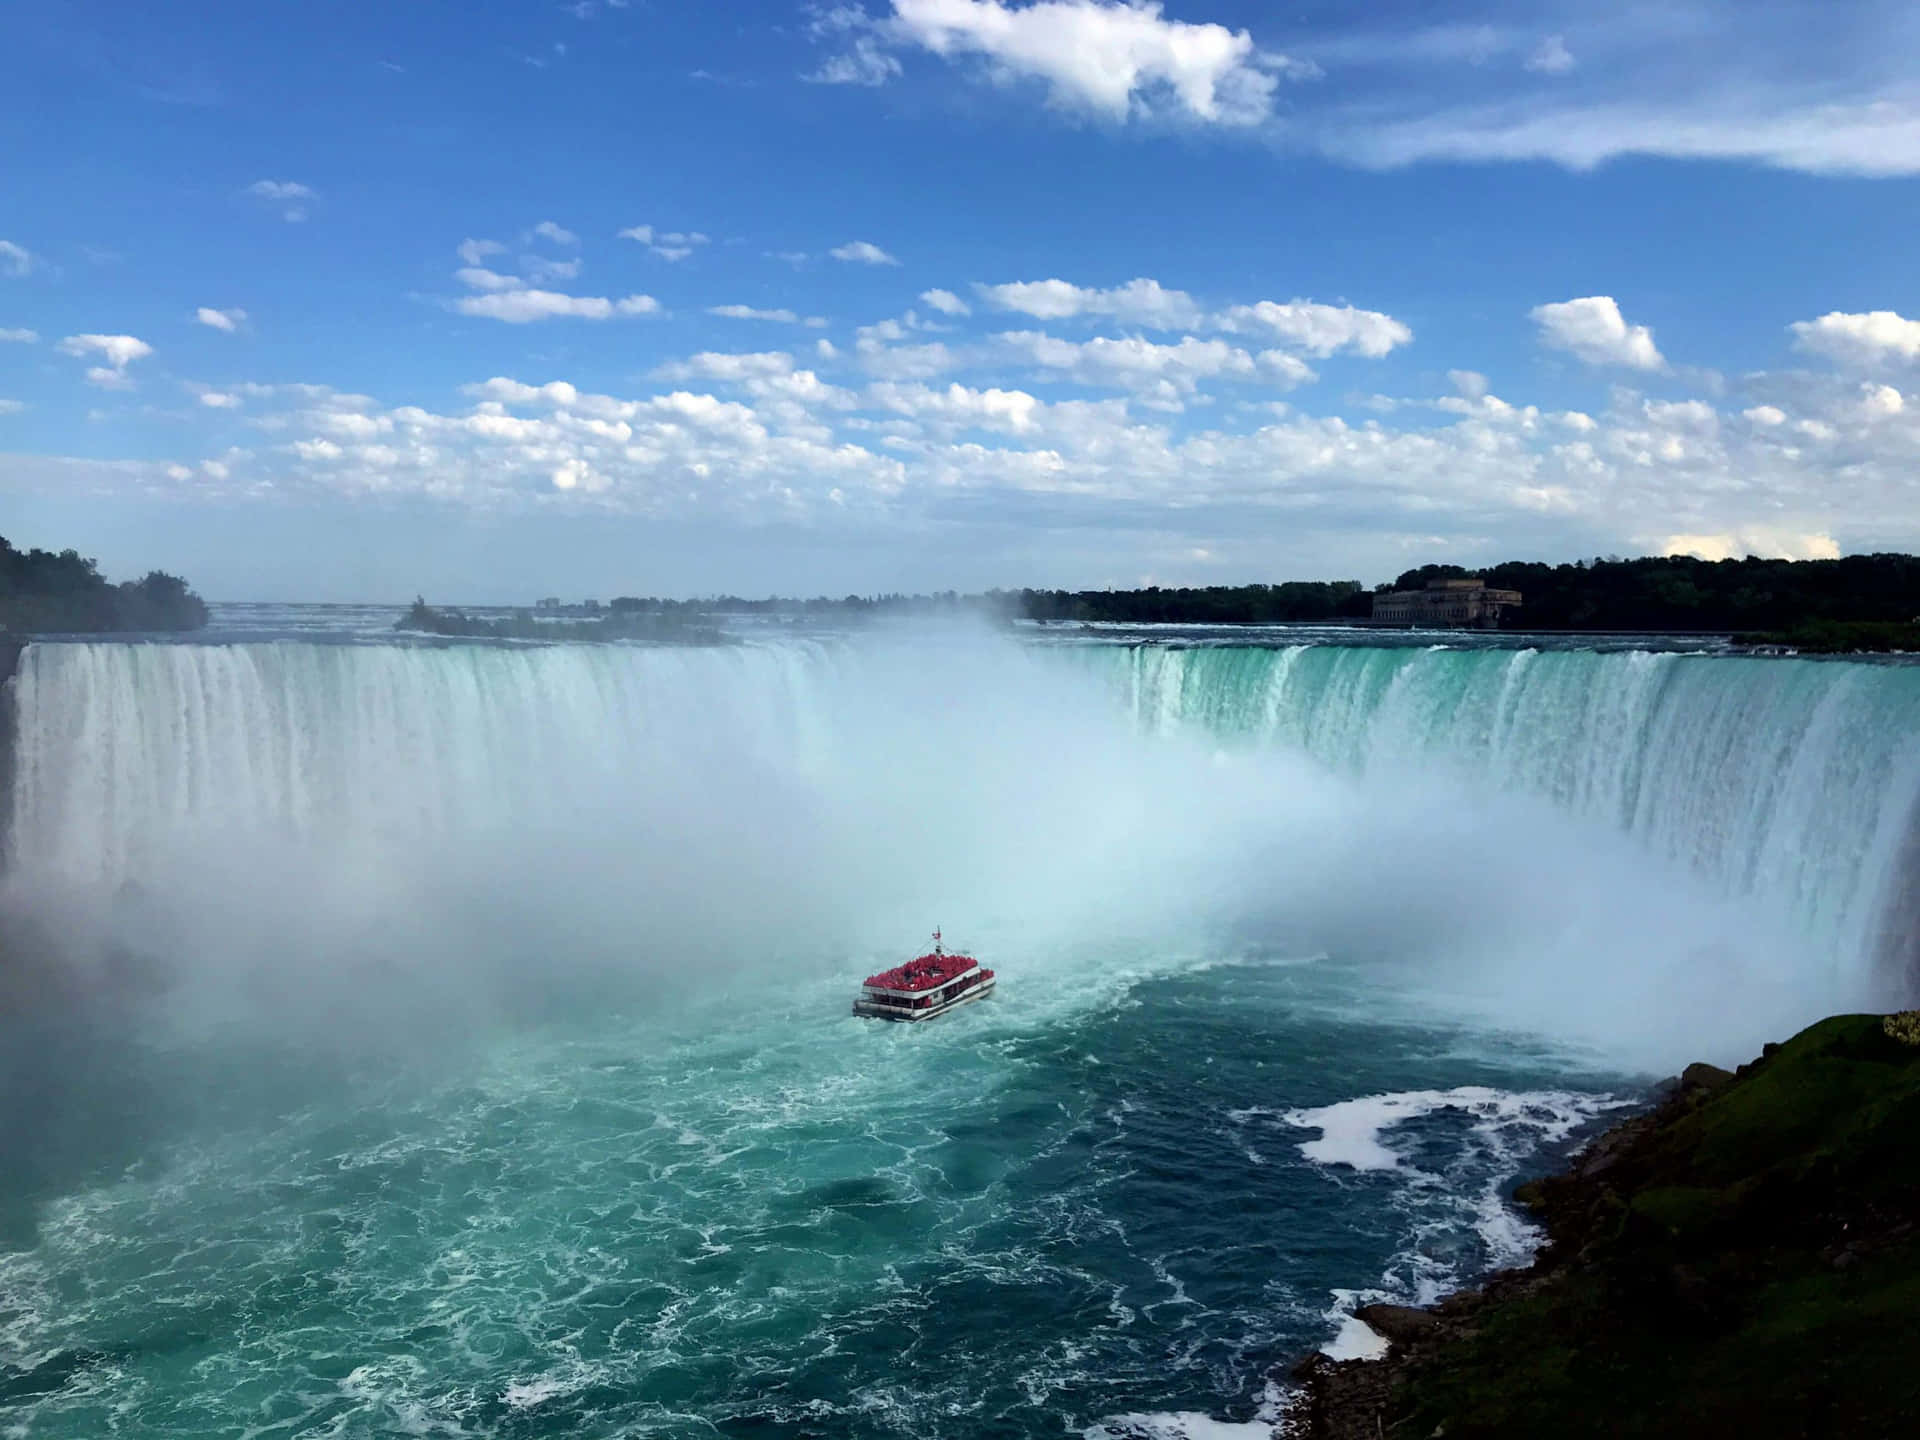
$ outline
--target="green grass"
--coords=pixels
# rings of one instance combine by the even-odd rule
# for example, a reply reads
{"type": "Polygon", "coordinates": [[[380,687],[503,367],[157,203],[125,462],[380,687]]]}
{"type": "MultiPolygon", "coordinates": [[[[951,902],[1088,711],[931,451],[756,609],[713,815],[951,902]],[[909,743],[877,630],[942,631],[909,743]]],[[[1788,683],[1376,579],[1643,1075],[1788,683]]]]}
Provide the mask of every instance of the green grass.
{"type": "Polygon", "coordinates": [[[1619,1204],[1601,1203],[1590,1257],[1533,1295],[1487,1307],[1472,1335],[1450,1342],[1414,1373],[1396,1398],[1396,1433],[1426,1437],[1444,1423],[1446,1437],[1845,1435],[1850,1438],[1920,1433],[1920,1240],[1888,1232],[1892,1219],[1914,1216],[1920,1189],[1920,1052],[1883,1034],[1878,1016],[1844,1016],[1811,1027],[1662,1130],[1621,1162],[1619,1204]],[[1829,1256],[1853,1235],[1871,1232],[1877,1239],[1842,1269],[1829,1256]]]}

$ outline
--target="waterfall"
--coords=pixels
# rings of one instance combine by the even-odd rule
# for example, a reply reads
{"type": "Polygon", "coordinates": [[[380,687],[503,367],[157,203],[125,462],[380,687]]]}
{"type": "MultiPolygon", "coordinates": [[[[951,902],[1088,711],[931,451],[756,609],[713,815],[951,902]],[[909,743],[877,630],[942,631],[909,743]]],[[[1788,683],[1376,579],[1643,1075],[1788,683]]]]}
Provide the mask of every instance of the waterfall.
{"type": "MultiPolygon", "coordinates": [[[[692,933],[726,903],[703,877],[730,869],[762,904],[813,914],[830,902],[918,933],[926,904],[963,909],[1000,894],[1023,934],[1054,911],[1061,927],[1184,885],[1226,891],[1224,852],[1244,848],[1247,810],[1293,814],[1296,856],[1344,822],[1320,775],[1380,798],[1404,778],[1447,778],[1459,795],[1518,795],[1627,838],[1649,862],[1695,878],[1724,900],[1761,902],[1798,934],[1798,950],[1834,973],[1912,972],[1920,763],[1920,667],[1648,653],[1339,646],[1249,647],[929,645],[784,640],[714,648],[353,644],[33,644],[11,682],[14,741],[7,834],[12,872],[110,892],[130,880],[170,885],[189,861],[230,874],[291,874],[318,858],[368,888],[420,870],[441,855],[484,855],[494,878],[549,864],[552,877],[605,863],[608,889],[640,871],[706,894],[676,933],[692,933]],[[1293,766],[1240,781],[1198,763],[1203,748],[1293,766]],[[279,872],[255,859],[285,845],[279,872]]],[[[1485,838],[1490,847],[1552,844],[1566,884],[1587,864],[1573,834],[1485,838]]]]}
{"type": "Polygon", "coordinates": [[[1606,823],[1734,897],[1767,897],[1838,956],[1874,956],[1911,974],[1916,898],[1909,874],[1920,848],[1912,839],[1920,797],[1920,666],[1641,652],[1320,646],[1180,648],[1140,644],[1087,652],[1146,731],[1161,734],[1196,726],[1226,742],[1297,748],[1342,773],[1379,775],[1419,768],[1443,768],[1470,783],[1540,796],[1569,813],[1606,823]]]}

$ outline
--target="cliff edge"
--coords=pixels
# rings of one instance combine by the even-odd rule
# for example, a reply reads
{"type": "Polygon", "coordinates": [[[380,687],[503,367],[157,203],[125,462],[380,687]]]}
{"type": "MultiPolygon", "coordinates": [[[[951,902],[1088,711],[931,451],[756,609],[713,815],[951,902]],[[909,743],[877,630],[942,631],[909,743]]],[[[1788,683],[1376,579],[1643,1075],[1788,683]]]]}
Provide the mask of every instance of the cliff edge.
{"type": "Polygon", "coordinates": [[[1359,1313],[1392,1343],[1385,1360],[1337,1362],[1315,1355],[1294,1372],[1306,1392],[1280,1433],[1306,1440],[1576,1436],[1885,1436],[1920,1434],[1920,1236],[1920,1014],[1839,1016],[1818,1023],[1734,1073],[1693,1065],[1657,1107],[1601,1135],[1563,1173],[1521,1188],[1519,1195],[1549,1238],[1530,1269],[1503,1272],[1427,1311],[1376,1305],[1359,1313]]]}

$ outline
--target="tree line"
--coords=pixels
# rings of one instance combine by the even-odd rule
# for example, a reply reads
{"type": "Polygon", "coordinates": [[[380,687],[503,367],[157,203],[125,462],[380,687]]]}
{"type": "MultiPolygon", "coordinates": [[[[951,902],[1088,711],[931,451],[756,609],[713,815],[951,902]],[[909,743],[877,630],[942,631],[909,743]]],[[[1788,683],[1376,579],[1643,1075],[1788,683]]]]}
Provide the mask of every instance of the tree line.
{"type": "Polygon", "coordinates": [[[1508,562],[1477,569],[1432,564],[1404,572],[1394,583],[1394,589],[1417,589],[1438,578],[1478,578],[1491,587],[1520,590],[1524,602],[1513,623],[1524,629],[1621,630],[1695,630],[1715,632],[1788,632],[1811,625],[1860,622],[1910,623],[1920,612],[1920,556],[1880,552],[1829,560],[1733,559],[1710,561],[1687,557],[1603,558],[1558,565],[1530,562],[1508,562]]]}
{"type": "Polygon", "coordinates": [[[209,618],[206,605],[185,580],[157,569],[140,579],[116,584],[100,575],[96,561],[71,549],[55,552],[40,549],[20,550],[0,536],[0,629],[13,634],[184,631],[202,628],[209,618]]]}

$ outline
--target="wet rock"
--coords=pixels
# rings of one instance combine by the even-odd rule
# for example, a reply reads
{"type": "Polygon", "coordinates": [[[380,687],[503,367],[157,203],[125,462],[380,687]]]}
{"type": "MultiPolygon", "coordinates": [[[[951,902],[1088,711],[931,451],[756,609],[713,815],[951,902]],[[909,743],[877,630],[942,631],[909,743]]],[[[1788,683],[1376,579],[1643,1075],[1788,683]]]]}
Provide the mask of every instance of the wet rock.
{"type": "Polygon", "coordinates": [[[1392,1344],[1410,1344],[1434,1333],[1441,1327],[1440,1317],[1427,1310],[1388,1304],[1370,1304],[1356,1311],[1356,1317],[1392,1344]]]}

